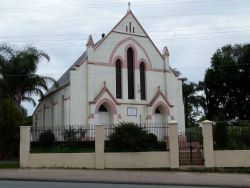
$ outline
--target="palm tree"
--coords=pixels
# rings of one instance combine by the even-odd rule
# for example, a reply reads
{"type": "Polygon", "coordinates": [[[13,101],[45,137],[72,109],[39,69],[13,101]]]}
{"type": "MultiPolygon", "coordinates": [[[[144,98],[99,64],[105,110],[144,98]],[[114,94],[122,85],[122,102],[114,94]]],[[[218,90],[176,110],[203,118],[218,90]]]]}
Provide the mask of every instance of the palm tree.
{"type": "Polygon", "coordinates": [[[50,58],[45,52],[41,51],[34,47],[28,46],[20,50],[18,50],[9,45],[3,44],[0,47],[0,97],[2,98],[9,97],[13,99],[18,106],[20,106],[22,101],[32,102],[34,106],[36,104],[31,95],[40,95],[40,97],[44,97],[43,90],[48,91],[48,82],[56,83],[54,79],[49,77],[37,75],[36,73],[38,64],[43,59],[49,62],[50,58]]]}
{"type": "Polygon", "coordinates": [[[185,117],[186,127],[190,127],[198,125],[197,124],[197,118],[203,115],[202,109],[203,110],[205,111],[205,98],[200,94],[197,93],[202,91],[202,90],[201,86],[193,82],[183,81],[182,85],[183,93],[184,108],[185,112],[185,117]]]}

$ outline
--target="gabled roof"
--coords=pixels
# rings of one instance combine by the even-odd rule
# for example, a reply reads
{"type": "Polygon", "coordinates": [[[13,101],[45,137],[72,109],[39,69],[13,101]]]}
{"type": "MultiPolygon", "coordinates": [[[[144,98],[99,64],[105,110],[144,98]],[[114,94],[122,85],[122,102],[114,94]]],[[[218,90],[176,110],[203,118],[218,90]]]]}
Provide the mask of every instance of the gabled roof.
{"type": "Polygon", "coordinates": [[[160,89],[160,87],[158,87],[158,89],[155,95],[149,103],[149,105],[153,105],[155,101],[156,101],[159,96],[162,96],[163,100],[167,103],[169,107],[173,107],[172,103],[171,105],[170,102],[168,100],[164,95],[160,89]]]}
{"type": "MultiPolygon", "coordinates": [[[[98,48],[98,45],[99,47],[101,43],[113,32],[114,32],[114,31],[121,22],[130,14],[135,20],[139,26],[142,30],[146,37],[149,39],[153,46],[159,54],[162,59],[164,60],[164,59],[161,53],[154,43],[144,29],[140,23],[131,10],[129,10],[125,16],[116,24],[108,34],[104,37],[102,41],[100,41],[97,45],[96,44],[94,48],[98,48]]],[[[134,34],[128,33],[126,34],[130,34],[132,35],[134,34]]]]}
{"type": "Polygon", "coordinates": [[[94,104],[101,98],[101,97],[106,91],[107,93],[114,102],[118,105],[119,105],[118,101],[116,99],[112,94],[108,88],[107,89],[106,83],[104,80],[104,84],[102,88],[95,98],[93,99],[95,100],[88,102],[94,104]]]}

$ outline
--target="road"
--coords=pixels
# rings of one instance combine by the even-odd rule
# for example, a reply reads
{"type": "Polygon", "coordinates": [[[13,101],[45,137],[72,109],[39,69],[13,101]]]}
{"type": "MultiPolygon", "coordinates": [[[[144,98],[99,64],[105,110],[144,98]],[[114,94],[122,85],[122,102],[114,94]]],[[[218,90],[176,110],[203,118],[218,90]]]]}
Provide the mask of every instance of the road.
{"type": "MultiPolygon", "coordinates": [[[[47,182],[29,181],[0,181],[0,188],[46,188],[50,187],[57,188],[190,188],[193,186],[177,186],[169,185],[171,186],[163,185],[147,185],[119,184],[112,184],[92,183],[80,183],[52,182],[47,182]]],[[[198,188],[204,188],[202,187],[195,187],[198,188]]]]}
{"type": "MultiPolygon", "coordinates": [[[[116,184],[116,188],[118,184],[156,185],[169,185],[190,186],[231,187],[246,187],[250,188],[250,174],[220,173],[199,173],[171,171],[171,172],[166,171],[146,170],[102,170],[68,169],[0,169],[0,180],[5,181],[21,181],[60,182],[88,183],[100,183],[96,185],[100,185],[102,183],[107,183],[104,185],[112,184],[116,184]]],[[[151,186],[142,186],[145,187],[153,187],[151,186]]],[[[112,185],[108,186],[112,188],[112,185]]],[[[69,187],[69,185],[65,187],[69,187]]]]}

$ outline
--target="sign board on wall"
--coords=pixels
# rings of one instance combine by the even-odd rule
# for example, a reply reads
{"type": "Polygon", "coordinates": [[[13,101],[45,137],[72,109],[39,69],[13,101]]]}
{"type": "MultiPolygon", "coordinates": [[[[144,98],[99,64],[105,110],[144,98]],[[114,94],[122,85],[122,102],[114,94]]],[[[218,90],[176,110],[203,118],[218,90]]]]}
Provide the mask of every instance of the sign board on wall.
{"type": "Polygon", "coordinates": [[[137,116],[137,108],[132,107],[128,107],[127,110],[127,115],[130,116],[137,116]]]}

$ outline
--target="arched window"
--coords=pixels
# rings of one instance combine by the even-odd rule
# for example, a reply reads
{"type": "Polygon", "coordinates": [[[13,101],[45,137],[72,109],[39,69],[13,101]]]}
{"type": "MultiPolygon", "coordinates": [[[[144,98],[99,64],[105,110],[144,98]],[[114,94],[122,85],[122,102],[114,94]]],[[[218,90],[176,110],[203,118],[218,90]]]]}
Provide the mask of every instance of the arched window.
{"type": "Polygon", "coordinates": [[[146,82],[145,77],[145,64],[142,62],[140,65],[140,86],[141,100],[145,100],[146,98],[146,90],[145,92],[146,87],[145,82],[146,82]]]}
{"type": "Polygon", "coordinates": [[[133,63],[134,59],[134,52],[132,48],[129,48],[127,51],[127,61],[128,77],[128,99],[134,99],[134,61],[133,63]]]}
{"type": "Polygon", "coordinates": [[[116,98],[120,98],[118,99],[122,98],[122,65],[121,60],[118,59],[116,62],[116,98]]]}

